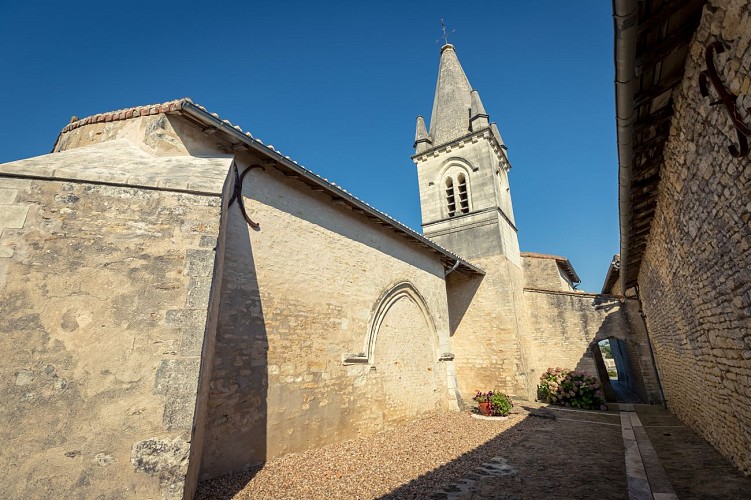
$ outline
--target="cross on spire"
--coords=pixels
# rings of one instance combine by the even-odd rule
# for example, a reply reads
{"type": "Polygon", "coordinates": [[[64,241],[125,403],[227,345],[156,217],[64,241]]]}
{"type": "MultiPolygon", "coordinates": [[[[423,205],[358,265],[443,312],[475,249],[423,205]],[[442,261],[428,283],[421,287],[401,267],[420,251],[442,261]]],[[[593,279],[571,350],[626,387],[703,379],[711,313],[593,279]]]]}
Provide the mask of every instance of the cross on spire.
{"type": "Polygon", "coordinates": [[[448,36],[456,31],[456,29],[453,29],[449,32],[447,32],[447,28],[445,24],[443,19],[441,17],[441,23],[443,34],[437,41],[436,39],[436,43],[440,42],[442,38],[444,41],[444,45],[448,45],[448,36]]]}

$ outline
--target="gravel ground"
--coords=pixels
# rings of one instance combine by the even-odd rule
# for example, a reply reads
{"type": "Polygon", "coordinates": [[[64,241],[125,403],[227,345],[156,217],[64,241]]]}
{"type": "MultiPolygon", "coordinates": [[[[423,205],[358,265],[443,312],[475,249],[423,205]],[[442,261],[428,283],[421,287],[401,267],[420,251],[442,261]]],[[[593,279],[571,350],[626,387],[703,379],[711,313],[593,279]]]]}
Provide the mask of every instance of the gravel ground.
{"type": "Polygon", "coordinates": [[[383,497],[388,498],[425,498],[441,487],[464,477],[479,465],[495,456],[504,456],[518,443],[547,425],[550,420],[528,417],[524,412],[513,414],[506,420],[479,420],[466,413],[451,412],[434,415],[426,419],[366,437],[300,453],[288,455],[269,462],[259,469],[226,475],[200,484],[196,499],[247,498],[300,499],[337,498],[360,499],[383,497]]]}
{"type": "MultiPolygon", "coordinates": [[[[226,475],[200,484],[196,499],[307,499],[432,498],[469,500],[580,499],[617,500],[628,498],[623,443],[617,406],[606,412],[587,412],[522,402],[508,420],[480,420],[466,413],[445,413],[370,436],[276,459],[255,470],[226,475]],[[515,473],[506,475],[477,475],[478,466],[499,462],[508,465],[515,473]],[[457,485],[467,485],[472,480],[472,489],[459,491],[457,485]]],[[[679,423],[676,418],[660,408],[640,405],[637,410],[677,492],[684,498],[751,498],[746,492],[751,481],[730,465],[708,444],[679,423]]]]}

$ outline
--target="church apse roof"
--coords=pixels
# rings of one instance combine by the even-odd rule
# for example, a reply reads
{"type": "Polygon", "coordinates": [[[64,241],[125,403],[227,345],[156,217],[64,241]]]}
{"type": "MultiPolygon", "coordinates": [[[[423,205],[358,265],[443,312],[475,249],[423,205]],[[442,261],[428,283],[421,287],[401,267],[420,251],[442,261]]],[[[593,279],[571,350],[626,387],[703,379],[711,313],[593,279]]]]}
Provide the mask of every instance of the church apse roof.
{"type": "MultiPolygon", "coordinates": [[[[204,134],[221,136],[229,145],[227,153],[237,153],[245,151],[254,151],[268,157],[286,176],[296,178],[314,189],[325,191],[332,199],[332,203],[339,204],[344,203],[351,207],[353,212],[362,214],[372,222],[390,229],[437,255],[447,269],[452,269],[469,274],[484,275],[484,271],[438,245],[385,213],[378,210],[331,181],[316,174],[282,153],[271,145],[267,145],[239,126],[232,123],[186,97],[164,103],[141,106],[102,113],[75,120],[64,127],[58,137],[52,154],[41,157],[49,161],[53,157],[72,153],[76,149],[59,152],[65,135],[87,125],[125,120],[146,116],[164,114],[171,115],[178,114],[198,127],[204,134]]],[[[29,159],[0,165],[0,174],[23,175],[23,171],[28,169],[26,164],[36,159],[29,159]]],[[[49,170],[43,177],[60,177],[54,168],[49,170]]],[[[81,175],[70,177],[84,180],[81,175]]],[[[78,148],[85,151],[92,148],[78,148]]],[[[126,183],[133,186],[133,180],[126,183]]],[[[120,182],[114,178],[113,183],[120,182]]]]}

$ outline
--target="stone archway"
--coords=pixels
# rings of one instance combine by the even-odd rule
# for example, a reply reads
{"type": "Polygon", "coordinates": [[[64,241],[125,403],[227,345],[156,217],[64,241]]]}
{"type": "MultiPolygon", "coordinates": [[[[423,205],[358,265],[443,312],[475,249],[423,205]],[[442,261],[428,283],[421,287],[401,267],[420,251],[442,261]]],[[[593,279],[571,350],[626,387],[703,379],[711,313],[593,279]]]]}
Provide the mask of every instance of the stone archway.
{"type": "Polygon", "coordinates": [[[439,362],[439,344],[434,324],[422,297],[410,283],[402,282],[391,288],[380,300],[372,320],[367,349],[368,361],[374,371],[374,378],[383,399],[382,404],[384,422],[391,422],[409,420],[419,415],[434,412],[446,404],[447,382],[444,365],[439,362]]]}
{"type": "Polygon", "coordinates": [[[641,369],[638,358],[640,349],[632,341],[612,336],[605,338],[598,338],[589,345],[604,389],[606,400],[615,402],[638,403],[647,401],[645,387],[641,369]],[[612,359],[617,376],[613,380],[608,376],[612,369],[607,366],[600,345],[604,340],[608,341],[612,359]]]}

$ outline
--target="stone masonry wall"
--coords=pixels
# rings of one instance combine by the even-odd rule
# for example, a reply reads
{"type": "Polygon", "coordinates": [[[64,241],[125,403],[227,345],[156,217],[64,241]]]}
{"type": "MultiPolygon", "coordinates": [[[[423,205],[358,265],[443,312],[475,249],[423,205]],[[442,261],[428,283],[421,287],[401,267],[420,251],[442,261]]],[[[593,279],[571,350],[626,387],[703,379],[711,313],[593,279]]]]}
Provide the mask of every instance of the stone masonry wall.
{"type": "Polygon", "coordinates": [[[572,287],[567,279],[563,277],[559,267],[555,259],[530,257],[522,255],[522,257],[525,279],[525,287],[544,290],[572,291],[572,287]]]}
{"type": "Polygon", "coordinates": [[[526,334],[524,338],[525,349],[528,353],[528,375],[533,388],[538,384],[540,375],[548,368],[555,367],[583,370],[593,375],[599,375],[590,349],[594,343],[607,338],[623,339],[630,347],[629,352],[633,378],[639,382],[634,388],[635,392],[650,402],[659,402],[659,394],[642,321],[638,314],[638,303],[630,299],[624,303],[612,296],[592,294],[581,292],[548,292],[537,290],[524,290],[524,299],[526,314],[526,334]]]}
{"type": "Polygon", "coordinates": [[[269,167],[250,171],[243,184],[249,216],[261,226],[257,232],[247,226],[235,204],[229,208],[222,303],[210,393],[207,434],[204,448],[202,478],[254,465],[285,454],[321,446],[381,430],[392,424],[449,407],[454,394],[451,361],[439,361],[440,354],[449,351],[448,317],[443,265],[432,255],[346,208],[332,203],[329,197],[269,167]],[[368,340],[375,317],[380,319],[372,346],[368,340]]]}
{"type": "Polygon", "coordinates": [[[201,351],[218,228],[220,198],[126,187],[0,177],[0,349],[2,353],[0,395],[0,442],[0,496],[7,498],[87,497],[181,498],[187,471],[201,351]]]}
{"type": "Polygon", "coordinates": [[[638,279],[641,297],[668,406],[676,415],[703,435],[747,474],[751,472],[751,158],[736,159],[729,154],[728,145],[737,144],[736,131],[722,105],[710,106],[712,99],[700,96],[698,78],[699,72],[705,69],[705,47],[710,41],[721,40],[728,46],[726,52],[716,57],[716,65],[726,86],[739,96],[737,104],[745,123],[751,124],[751,117],[746,110],[751,104],[751,5],[746,1],[712,0],[706,6],[686,63],[684,81],[675,94],[675,112],[668,141],[665,147],[657,207],[638,279]]]}
{"type": "Polygon", "coordinates": [[[534,398],[528,386],[526,356],[520,341],[520,325],[523,320],[522,297],[523,279],[522,270],[502,256],[498,255],[471,261],[487,273],[482,277],[469,277],[454,273],[447,278],[447,290],[451,322],[451,344],[454,354],[460,392],[465,401],[469,401],[476,392],[497,389],[522,399],[534,398]]]}

